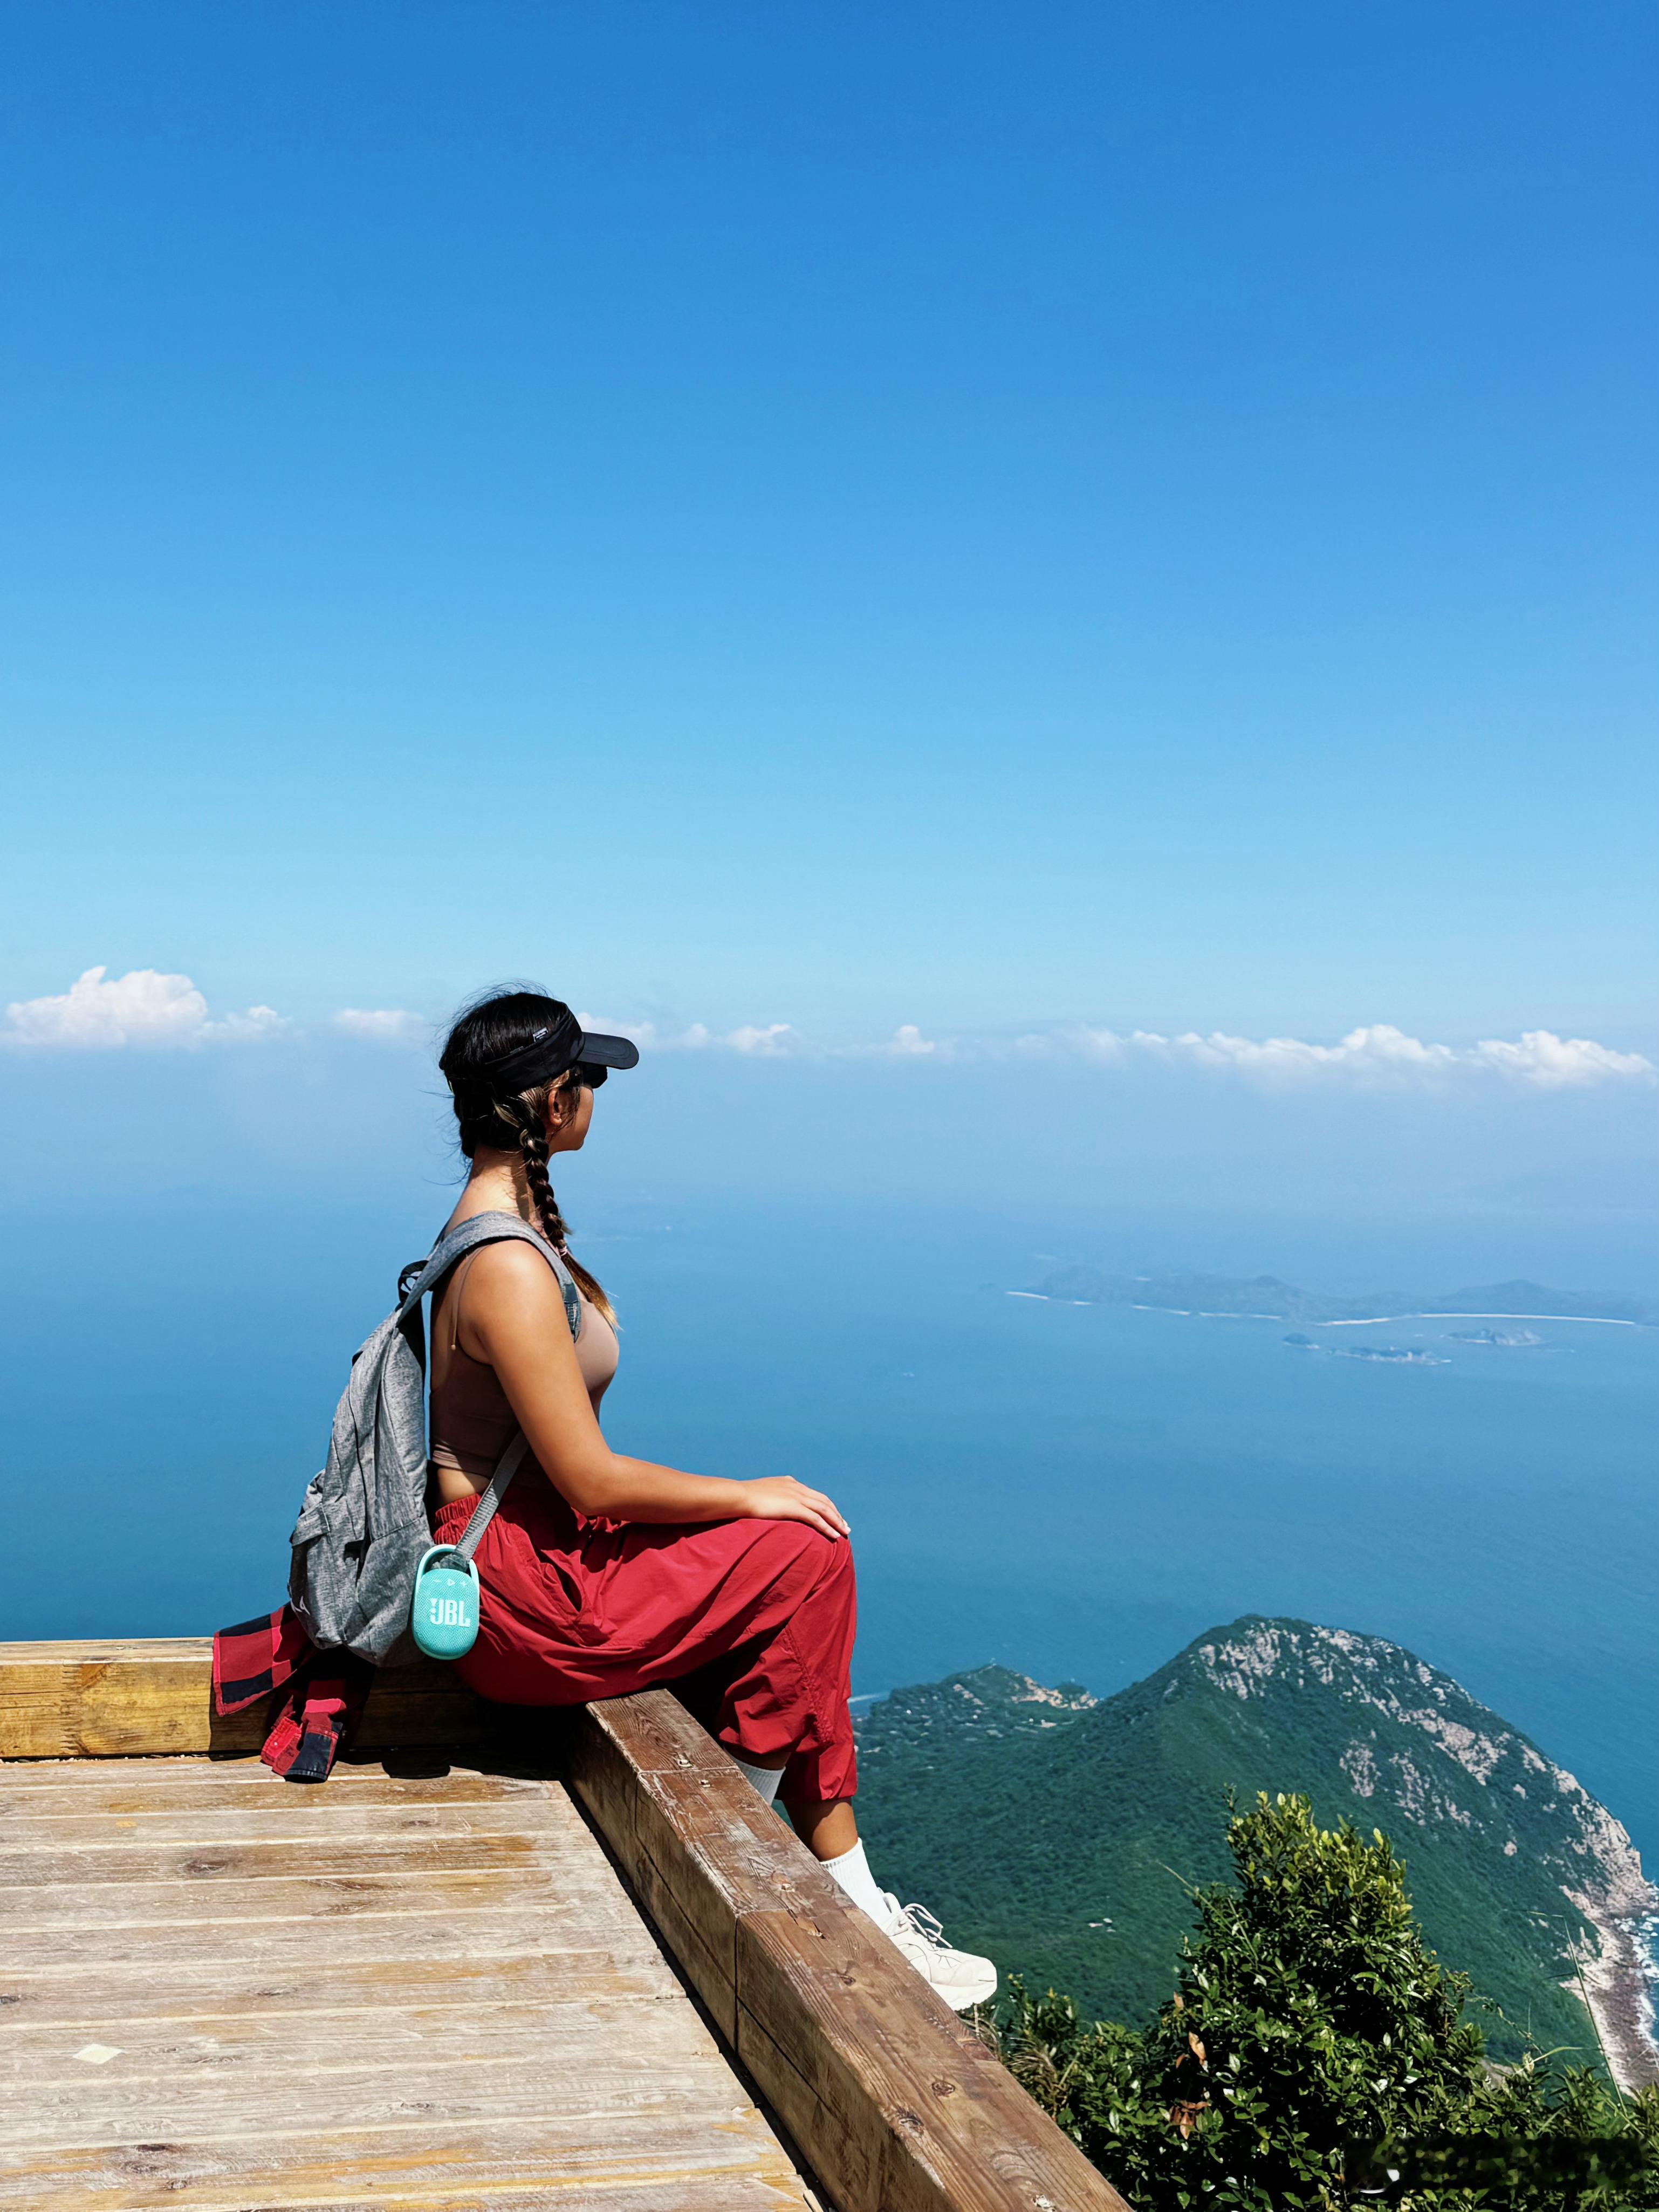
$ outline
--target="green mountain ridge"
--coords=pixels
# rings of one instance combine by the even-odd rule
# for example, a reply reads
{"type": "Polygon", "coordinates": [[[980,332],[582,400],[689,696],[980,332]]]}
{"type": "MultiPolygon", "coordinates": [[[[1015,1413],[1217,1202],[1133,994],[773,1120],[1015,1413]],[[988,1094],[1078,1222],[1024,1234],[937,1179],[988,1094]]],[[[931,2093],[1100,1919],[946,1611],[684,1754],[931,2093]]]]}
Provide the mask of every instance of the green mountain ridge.
{"type": "Polygon", "coordinates": [[[1630,1297],[1556,1291],[1523,1279],[1434,1295],[1407,1291],[1384,1291],[1347,1298],[1310,1291],[1268,1275],[1246,1279],[1172,1271],[1135,1277],[1108,1274],[1090,1266],[1073,1266],[1051,1273],[1029,1295],[1079,1304],[1130,1305],[1209,1316],[1243,1316],[1313,1323],[1467,1315],[1627,1322],[1640,1326],[1659,1322],[1659,1307],[1630,1297]]]}
{"type": "Polygon", "coordinates": [[[1487,2026],[1494,2057],[1518,2057],[1526,2035],[1593,2063],[1597,2036],[1577,1993],[1577,1960],[1610,1962],[1618,1924],[1659,1908],[1626,1831],[1573,1778],[1448,1676],[1385,1640],[1296,1620],[1249,1616],[1200,1638],[1152,1676],[1101,1702],[1074,1684],[1050,1689],[995,1665],[890,1694],[859,1722],[860,1823],[884,1882],[938,1911],[955,1942],[991,1954],[1004,1972],[1069,1993],[1087,2014],[1134,2022],[1149,2016],[1172,1990],[1182,1936],[1192,1923],[1189,1887],[1227,1877],[1227,1793],[1305,1793],[1321,1825],[1382,1828],[1402,1854],[1417,1913],[1443,1963],[1470,1973],[1478,1993],[1502,2010],[1487,2026]]]}

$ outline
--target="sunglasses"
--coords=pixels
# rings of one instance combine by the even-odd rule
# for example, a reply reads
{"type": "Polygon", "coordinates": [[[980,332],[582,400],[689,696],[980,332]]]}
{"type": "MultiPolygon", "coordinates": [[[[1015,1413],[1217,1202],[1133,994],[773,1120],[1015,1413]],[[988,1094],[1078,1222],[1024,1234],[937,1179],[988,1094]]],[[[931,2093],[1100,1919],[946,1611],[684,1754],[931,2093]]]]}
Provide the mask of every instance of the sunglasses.
{"type": "Polygon", "coordinates": [[[607,1066],[599,1064],[577,1063],[573,1071],[578,1084],[591,1090],[596,1090],[605,1083],[610,1072],[607,1066]]]}

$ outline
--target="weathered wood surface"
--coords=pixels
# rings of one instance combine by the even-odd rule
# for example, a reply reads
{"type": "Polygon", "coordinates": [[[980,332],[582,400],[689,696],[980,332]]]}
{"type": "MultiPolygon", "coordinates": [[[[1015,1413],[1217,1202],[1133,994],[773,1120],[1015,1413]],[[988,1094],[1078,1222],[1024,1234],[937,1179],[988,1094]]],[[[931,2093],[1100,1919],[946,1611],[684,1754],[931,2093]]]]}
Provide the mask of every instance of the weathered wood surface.
{"type": "Polygon", "coordinates": [[[181,2205],[197,2212],[251,2212],[251,2208],[581,2208],[581,2212],[713,2212],[805,2206],[794,2166],[681,1987],[599,1843],[556,1778],[477,1771],[403,1776],[349,1764],[322,1790],[285,1785],[255,1762],[171,1759],[6,1765],[0,1790],[0,2203],[96,2212],[181,2205]]]}
{"type": "MultiPolygon", "coordinates": [[[[262,1705],[221,1720],[210,1712],[210,1646],[205,1639],[183,1638],[138,1642],[0,1644],[0,1757],[143,1755],[257,1750],[264,1734],[262,1705]]],[[[447,1668],[435,1663],[383,1674],[374,1686],[356,1741],[365,1750],[397,1745],[471,1742],[478,1735],[477,1705],[447,1668]]]]}
{"type": "MultiPolygon", "coordinates": [[[[32,1914],[28,1971],[1,1989],[0,2036],[40,2032],[118,2045],[199,2113],[204,2061],[155,2055],[223,2045],[234,2142],[183,2136],[149,2106],[143,2145],[93,2133],[29,2149],[17,2200],[90,2207],[418,2206],[566,2205],[692,2212],[802,2201],[786,2165],[745,2162],[763,2126],[728,2070],[729,2111],[690,2118],[708,2075],[656,2069],[620,2026],[679,1993],[623,1889],[581,1856],[574,1811],[556,1784],[456,1768],[428,1752],[344,1768],[321,1790],[282,1786],[253,1760],[145,1759],[132,1754],[222,1747],[208,1722],[208,1645],[152,1645],[0,1646],[0,1757],[83,1748],[130,1754],[106,1763],[14,1765],[0,1774],[0,1913],[32,1914]],[[225,2031],[263,2021],[343,2136],[271,2130],[253,2085],[262,2039],[225,2031]],[[510,2057],[489,2080],[465,2055],[474,2033],[501,2021],[510,2057]],[[543,2033],[562,2051],[561,2086],[538,2103],[529,2051],[543,2033]],[[411,2094],[394,2076],[403,2021],[433,2070],[411,2094]],[[325,2051],[335,2023],[356,2086],[331,2092],[325,2051]],[[568,2041],[575,2021],[594,2020],[602,2080],[568,2041]],[[51,1868],[76,1883],[85,1909],[62,1910],[51,1868]],[[672,2166],[676,2113],[694,2130],[695,2149],[672,2166]],[[190,1911],[198,1933],[181,1949],[170,1932],[190,1911]]],[[[1127,2212],[1122,2201],[856,1909],[668,1692],[653,1692],[527,1723],[519,1749],[555,1759],[709,2014],[842,2212],[1127,2212]]],[[[374,1744],[476,1741],[492,1728],[444,1669],[379,1686],[369,1709],[374,1744]]],[[[84,2069],[67,2060],[68,2099],[75,2104],[84,2069]]]]}

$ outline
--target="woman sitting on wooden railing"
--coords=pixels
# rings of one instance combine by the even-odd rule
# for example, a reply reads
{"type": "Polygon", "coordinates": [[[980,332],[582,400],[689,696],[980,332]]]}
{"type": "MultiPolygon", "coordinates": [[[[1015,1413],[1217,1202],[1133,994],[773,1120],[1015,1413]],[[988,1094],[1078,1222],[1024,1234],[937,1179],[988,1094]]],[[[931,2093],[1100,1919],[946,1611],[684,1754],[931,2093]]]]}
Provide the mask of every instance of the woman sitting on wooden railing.
{"type": "Polygon", "coordinates": [[[457,1668],[481,1696],[515,1705],[568,1705],[673,1681],[768,1802],[779,1797],[810,1850],[952,2007],[988,2001],[997,1986],[992,1962],[946,1946],[931,1915],[880,1890],[870,1872],[852,1808],[857,1767],[848,1705],[856,1593],[848,1526],[830,1498],[787,1476],[743,1480],[696,1475],[614,1453],[599,1428],[598,1405],[618,1364],[612,1311],[598,1282],[570,1255],[549,1174],[550,1157],[582,1146],[607,1067],[638,1058],[623,1040],[586,1038],[567,1006],[538,993],[514,990],[483,999],[456,1020],[441,1056],[471,1170],[450,1225],[489,1212],[514,1212],[541,1231],[567,1263],[582,1295],[582,1326],[574,1342],[558,1282],[532,1244],[486,1243],[459,1261],[434,1297],[431,1335],[431,1473],[440,1499],[434,1540],[458,1541],[516,1428],[532,1452],[475,1554],[484,1598],[477,1643],[457,1668]]]}

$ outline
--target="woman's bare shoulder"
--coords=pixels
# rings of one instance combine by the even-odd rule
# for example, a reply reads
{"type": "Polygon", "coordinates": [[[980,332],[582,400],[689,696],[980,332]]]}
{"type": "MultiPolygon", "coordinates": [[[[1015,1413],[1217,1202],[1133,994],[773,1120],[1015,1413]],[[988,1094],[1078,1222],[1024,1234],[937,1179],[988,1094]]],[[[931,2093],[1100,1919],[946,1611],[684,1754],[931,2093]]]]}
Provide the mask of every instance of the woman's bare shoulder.
{"type": "Polygon", "coordinates": [[[506,1237],[476,1249],[471,1279],[482,1288],[487,1286],[515,1293],[544,1291],[556,1303],[562,1303],[554,1273],[542,1253],[522,1237],[506,1237]]]}
{"type": "Polygon", "coordinates": [[[468,1278],[460,1321],[464,1348],[470,1335],[479,1350],[492,1358],[515,1345],[544,1346],[548,1338],[569,1337],[561,1289],[544,1256],[523,1239],[511,1239],[478,1248],[468,1278]]]}

